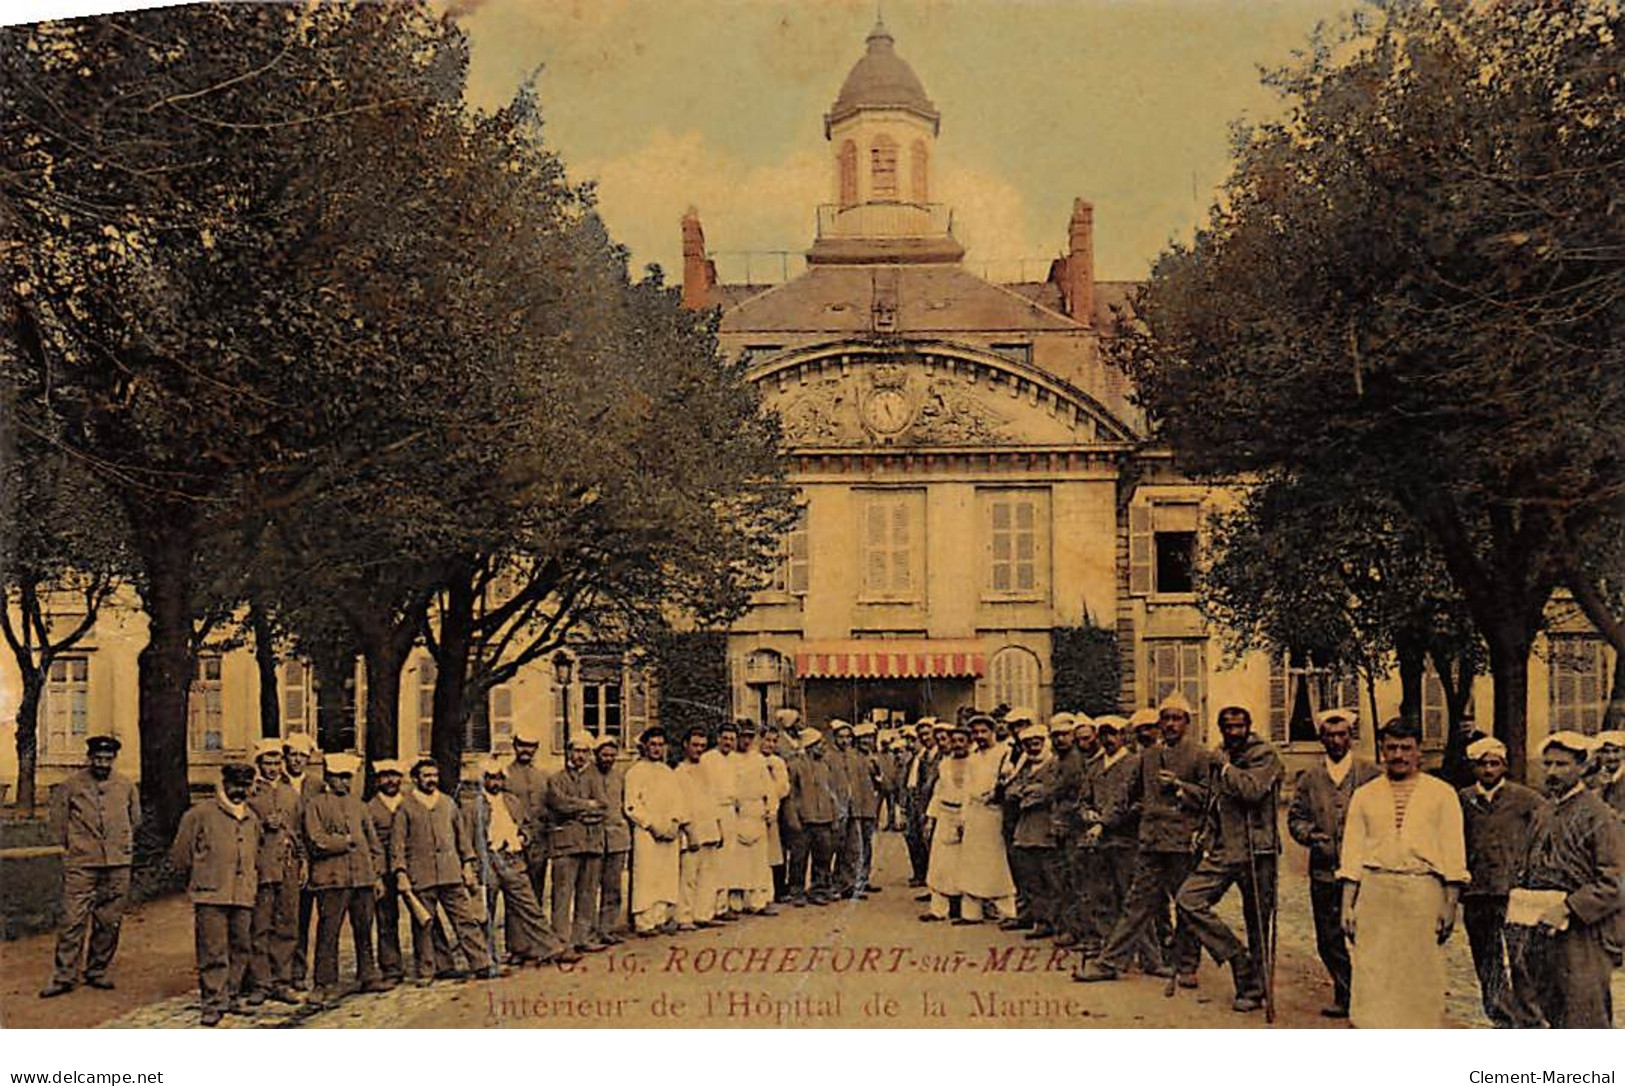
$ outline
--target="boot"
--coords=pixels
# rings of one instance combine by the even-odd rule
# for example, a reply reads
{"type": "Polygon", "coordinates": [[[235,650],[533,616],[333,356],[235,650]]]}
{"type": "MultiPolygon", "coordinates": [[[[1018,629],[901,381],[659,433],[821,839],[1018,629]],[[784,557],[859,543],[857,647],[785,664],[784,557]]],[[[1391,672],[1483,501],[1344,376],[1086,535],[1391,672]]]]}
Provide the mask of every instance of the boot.
{"type": "Polygon", "coordinates": [[[1229,960],[1235,986],[1236,996],[1232,1005],[1234,1011],[1245,1013],[1255,1011],[1263,1006],[1263,990],[1258,977],[1254,970],[1248,953],[1244,951],[1229,960]]]}

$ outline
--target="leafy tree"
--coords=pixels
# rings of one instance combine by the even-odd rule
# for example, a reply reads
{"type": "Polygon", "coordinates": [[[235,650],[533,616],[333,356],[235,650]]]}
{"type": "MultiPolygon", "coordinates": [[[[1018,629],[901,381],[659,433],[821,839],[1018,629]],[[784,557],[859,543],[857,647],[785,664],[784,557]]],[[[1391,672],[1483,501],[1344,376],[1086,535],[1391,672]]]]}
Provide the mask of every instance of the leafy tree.
{"type": "Polygon", "coordinates": [[[1607,2],[1474,4],[1452,0],[1436,4],[1386,4],[1357,16],[1332,40],[1318,36],[1297,64],[1270,77],[1289,105],[1285,119],[1237,132],[1234,170],[1205,230],[1161,257],[1135,311],[1141,323],[1113,346],[1182,465],[1199,476],[1288,473],[1315,479],[1351,475],[1390,499],[1427,533],[1485,642],[1495,685],[1495,726],[1518,773],[1526,755],[1527,661],[1553,589],[1563,579],[1568,543],[1617,506],[1621,496],[1625,382],[1618,381],[1622,209],[1615,193],[1625,106],[1618,79],[1621,12],[1607,2]]]}
{"type": "Polygon", "coordinates": [[[1056,710],[1080,711],[1090,716],[1117,713],[1121,686],[1119,649],[1116,632],[1087,622],[1081,626],[1052,629],[1053,697],[1056,710]]]}

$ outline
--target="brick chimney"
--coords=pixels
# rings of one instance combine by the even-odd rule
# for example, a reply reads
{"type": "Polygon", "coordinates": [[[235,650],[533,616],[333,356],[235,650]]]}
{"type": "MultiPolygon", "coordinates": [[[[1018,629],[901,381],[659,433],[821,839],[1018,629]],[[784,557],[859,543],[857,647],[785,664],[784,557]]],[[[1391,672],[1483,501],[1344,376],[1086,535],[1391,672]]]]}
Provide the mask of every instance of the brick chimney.
{"type": "Polygon", "coordinates": [[[1061,288],[1065,313],[1086,327],[1094,327],[1095,320],[1093,249],[1093,205],[1081,197],[1075,199],[1069,227],[1067,256],[1056,262],[1051,274],[1061,288]]]}
{"type": "Polygon", "coordinates": [[[703,230],[696,208],[690,206],[681,220],[683,245],[683,305],[687,308],[697,310],[712,304],[711,294],[718,280],[714,263],[707,258],[703,230]]]}

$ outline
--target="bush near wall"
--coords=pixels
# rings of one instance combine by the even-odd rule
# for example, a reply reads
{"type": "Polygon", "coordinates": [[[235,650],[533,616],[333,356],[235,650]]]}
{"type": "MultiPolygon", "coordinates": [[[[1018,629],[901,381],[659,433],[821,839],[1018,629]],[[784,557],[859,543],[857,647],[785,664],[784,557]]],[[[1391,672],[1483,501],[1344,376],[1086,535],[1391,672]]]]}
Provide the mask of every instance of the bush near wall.
{"type": "Polygon", "coordinates": [[[730,715],[730,686],[726,634],[719,631],[670,632],[659,638],[652,649],[652,663],[656,681],[658,718],[673,744],[680,744],[682,735],[691,727],[713,728],[730,715]]]}
{"type": "Polygon", "coordinates": [[[1071,627],[1058,627],[1052,630],[1053,699],[1056,710],[1080,711],[1091,716],[1117,713],[1119,706],[1120,660],[1115,631],[1103,627],[1086,625],[1071,627]]]}

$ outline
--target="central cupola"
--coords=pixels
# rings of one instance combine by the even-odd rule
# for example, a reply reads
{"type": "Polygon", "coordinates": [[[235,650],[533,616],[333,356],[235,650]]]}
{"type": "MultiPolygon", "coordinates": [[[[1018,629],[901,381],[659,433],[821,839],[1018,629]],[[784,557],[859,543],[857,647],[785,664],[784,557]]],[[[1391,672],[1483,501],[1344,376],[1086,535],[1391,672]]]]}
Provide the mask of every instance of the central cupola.
{"type": "Polygon", "coordinates": [[[913,69],[895,50],[895,39],[879,19],[866,40],[866,51],[849,72],[824,120],[825,135],[833,150],[831,202],[819,207],[817,238],[807,257],[812,264],[939,263],[960,261],[965,250],[953,237],[951,212],[946,206],[932,203],[932,172],[941,117],[913,69]]]}

